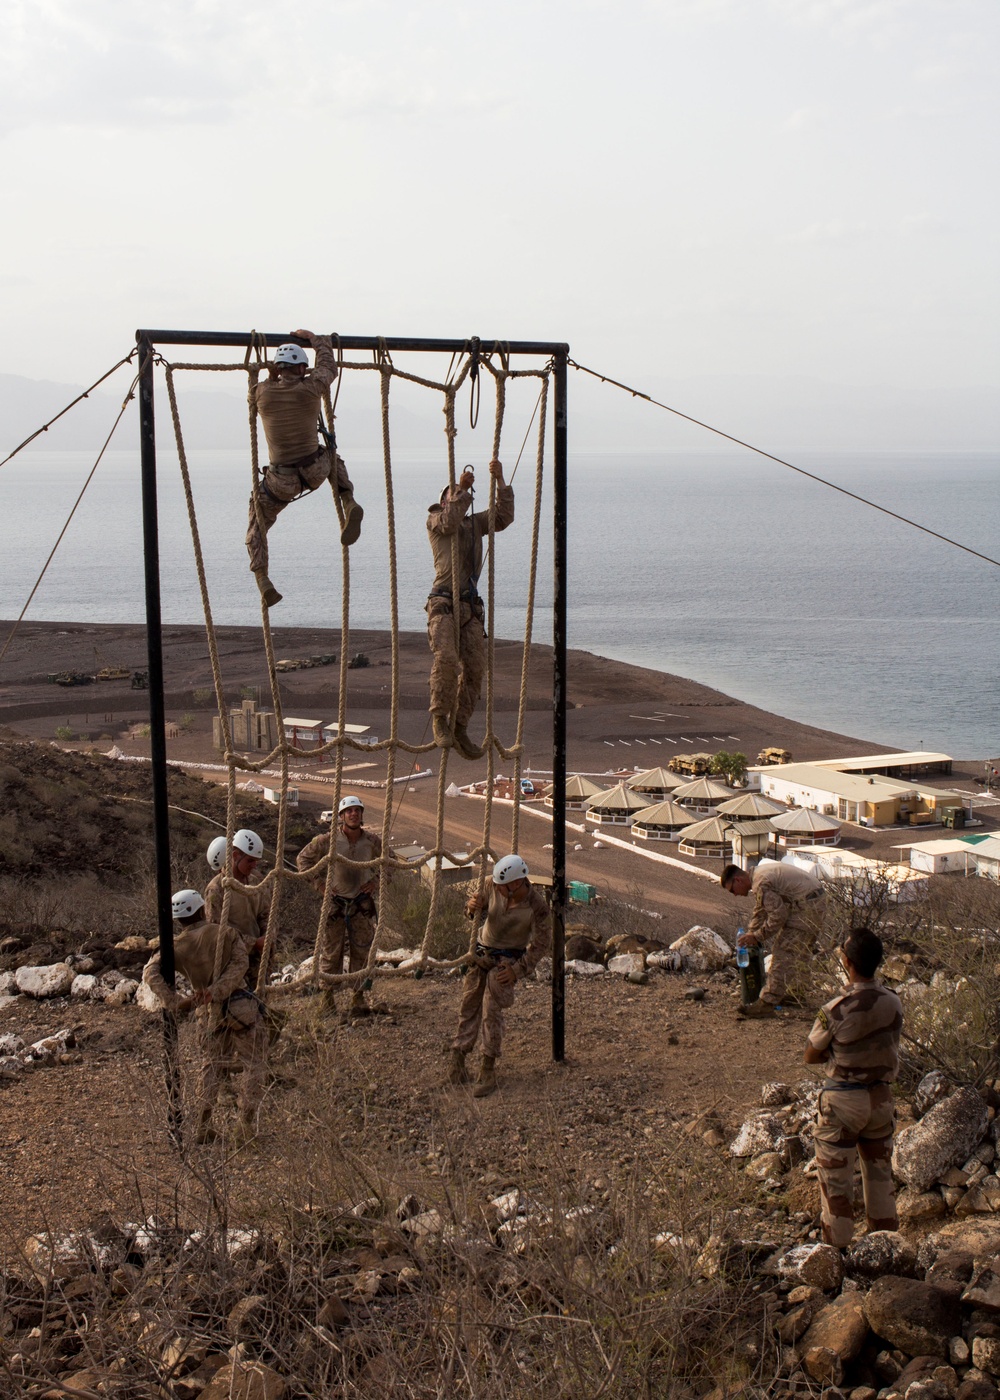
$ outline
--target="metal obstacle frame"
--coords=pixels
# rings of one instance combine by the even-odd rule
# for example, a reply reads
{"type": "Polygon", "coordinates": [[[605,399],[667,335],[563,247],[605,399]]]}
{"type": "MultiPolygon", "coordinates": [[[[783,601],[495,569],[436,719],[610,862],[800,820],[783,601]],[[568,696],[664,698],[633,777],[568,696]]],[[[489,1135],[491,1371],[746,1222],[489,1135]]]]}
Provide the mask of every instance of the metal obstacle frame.
{"type": "MultiPolygon", "coordinates": [[[[484,338],[456,339],[337,335],[342,350],[437,353],[455,356],[501,346],[506,354],[548,358],[551,362],[554,385],[553,498],[553,640],[552,929],[551,1037],[553,1060],[565,1060],[565,982],[566,836],[565,820],[567,665],[567,393],[568,344],[559,342],[493,341],[484,338]]],[[[249,350],[257,345],[277,346],[296,338],[288,334],[207,332],[140,329],[135,334],[140,365],[139,418],[152,781],[158,925],[162,976],[173,987],[175,978],[163,667],[154,398],[155,351],[158,346],[228,347],[249,350]]],[[[176,1021],[169,1014],[164,1017],[168,1059],[173,1061],[177,1034],[176,1021]]],[[[179,1127],[179,1116],[174,1112],[174,1128],[179,1127]]]]}

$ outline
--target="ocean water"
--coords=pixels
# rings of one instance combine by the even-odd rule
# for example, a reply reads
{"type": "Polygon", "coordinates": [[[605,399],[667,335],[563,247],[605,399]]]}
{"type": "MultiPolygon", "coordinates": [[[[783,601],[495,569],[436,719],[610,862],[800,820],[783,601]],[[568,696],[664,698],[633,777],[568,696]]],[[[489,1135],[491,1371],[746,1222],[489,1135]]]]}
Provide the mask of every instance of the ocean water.
{"type": "MultiPolygon", "coordinates": [[[[1000,570],[747,452],[570,455],[570,642],[575,647],[696,679],[777,713],[888,745],[945,750],[963,758],[1000,754],[998,681],[1000,570]]],[[[132,449],[107,454],[26,616],[39,620],[142,621],[143,601],[138,453],[132,449]]],[[[988,554],[1000,557],[1000,456],[987,454],[801,453],[795,462],[988,554]]],[[[17,616],[91,466],[89,455],[32,448],[0,470],[3,546],[0,556],[0,617],[17,616]]],[[[216,623],[253,624],[260,615],[243,543],[250,470],[243,451],[192,452],[194,488],[216,623]]],[[[274,621],[288,625],[340,626],[340,557],[332,499],[325,488],[288,508],[271,532],[271,574],[284,596],[274,621]]],[[[423,520],[447,477],[440,453],[398,452],[393,463],[401,627],[422,630],[430,566],[423,520]]],[[[382,458],[371,451],[344,452],[366,513],[363,537],[351,553],[352,625],[380,629],[389,624],[387,517],[382,458]]],[[[202,618],[191,542],[175,456],[161,449],[159,496],[164,621],[193,624],[202,618]]],[[[527,455],[516,476],[517,520],[496,542],[496,635],[523,636],[535,470],[527,455]]],[[[543,486],[535,641],[551,641],[551,493],[543,486]]]]}

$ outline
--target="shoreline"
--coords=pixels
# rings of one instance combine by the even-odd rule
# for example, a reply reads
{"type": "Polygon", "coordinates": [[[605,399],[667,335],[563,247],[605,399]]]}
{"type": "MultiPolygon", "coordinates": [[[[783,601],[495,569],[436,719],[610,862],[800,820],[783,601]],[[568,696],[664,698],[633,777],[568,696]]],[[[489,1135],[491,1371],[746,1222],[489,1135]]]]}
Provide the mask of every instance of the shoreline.
{"type": "MultiPolygon", "coordinates": [[[[604,657],[580,648],[568,653],[569,692],[567,735],[571,768],[580,771],[610,771],[632,758],[640,767],[665,765],[671,753],[736,748],[752,763],[760,749],[773,745],[789,749],[797,759],[840,757],[900,748],[795,720],[681,676],[604,657]]],[[[141,718],[147,710],[146,692],[129,689],[123,680],[65,687],[51,685],[48,675],[69,671],[92,675],[104,665],[143,671],[147,667],[144,624],[24,621],[18,630],[0,672],[0,724],[31,737],[50,737],[59,720],[94,730],[141,718]]],[[[163,627],[164,679],[169,721],[183,714],[200,721],[217,709],[203,624],[163,627]]],[[[391,699],[391,640],[389,632],[358,629],[350,634],[348,651],[367,655],[370,665],[348,672],[348,716],[386,730],[391,699]]],[[[260,706],[270,708],[260,627],[226,626],[216,628],[227,701],[239,705],[241,690],[260,688],[260,706]]],[[[425,719],[429,654],[424,632],[399,632],[399,707],[401,736],[418,740],[425,719]]],[[[315,714],[329,721],[335,714],[340,667],[337,663],[281,673],[282,704],[286,714],[315,714]]],[[[551,744],[551,646],[533,642],[525,722],[525,746],[541,755],[551,744]]],[[[498,729],[507,729],[518,698],[522,643],[496,639],[494,685],[498,729]]],[[[340,653],[340,630],[278,626],[273,631],[276,656],[285,660],[340,653]]],[[[987,756],[954,756],[972,777],[987,756]]],[[[0,644],[9,635],[12,622],[0,622],[0,644]]],[[[486,689],[474,722],[483,725],[486,689]]]]}

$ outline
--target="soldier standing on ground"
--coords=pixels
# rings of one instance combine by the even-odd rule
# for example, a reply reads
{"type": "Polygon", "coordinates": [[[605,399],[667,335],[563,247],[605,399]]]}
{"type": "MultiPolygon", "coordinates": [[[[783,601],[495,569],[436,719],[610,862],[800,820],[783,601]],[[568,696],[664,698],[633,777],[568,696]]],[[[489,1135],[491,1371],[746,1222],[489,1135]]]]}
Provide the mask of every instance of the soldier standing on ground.
{"type": "Polygon", "coordinates": [[[458,1030],[452,1043],[450,1082],[457,1085],[470,1082],[465,1060],[481,1033],[483,1054],[480,1071],[472,1094],[482,1098],[497,1090],[496,1062],[501,1053],[504,1011],[513,1005],[516,983],[530,975],[541,957],[549,952],[551,945],[551,917],[544,895],[530,884],[528,867],[520,856],[509,855],[496,862],[489,891],[471,896],[465,910],[471,919],[485,909],[486,914],[475,949],[475,964],[465,975],[458,1030]]]}
{"type": "Polygon", "coordinates": [[[814,1135],[821,1199],[823,1240],[843,1249],[851,1244],[854,1222],[854,1180],[856,1153],[860,1155],[866,1217],[869,1231],[898,1229],[891,1164],[895,1109],[891,1085],[897,1076],[903,1010],[898,996],[876,981],[875,974],[884,954],[881,939],[865,927],[853,929],[837,954],[848,979],[847,991],[823,1005],[808,1037],[804,1058],[808,1065],[824,1065],[828,1083],[820,1092],[814,1135]]]}
{"type": "Polygon", "coordinates": [[[260,484],[257,501],[251,496],[246,541],[250,563],[265,605],[271,608],[282,599],[268,577],[267,534],[279,514],[292,501],[315,490],[328,479],[343,508],[345,520],[341,533],[341,544],[350,545],[358,539],[364,512],[355,499],[345,463],[333,447],[316,443],[324,392],[337,376],[331,338],[300,329],[293,333],[316,349],[316,367],[310,373],[306,351],[292,342],[279,346],[268,369],[268,377],[251,388],[250,403],[260,416],[268,446],[269,463],[260,484]]]}
{"type": "MultiPolygon", "coordinates": [[[[483,562],[483,537],[489,534],[489,510],[470,513],[474,478],[473,468],[467,465],[455,487],[445,487],[439,502],[429,508],[427,528],[436,574],[426,606],[428,617],[428,639],[433,658],[430,679],[430,705],[435,743],[444,748],[454,744],[467,759],[482,758],[483,750],[468,736],[467,727],[479,698],[486,664],[486,635],[484,625],[484,604],[476,589],[483,562]],[[453,598],[452,540],[457,536],[459,600],[453,598]],[[459,609],[459,632],[456,640],[454,607],[459,609]]],[[[504,483],[502,464],[494,459],[488,468],[497,485],[494,521],[494,532],[505,530],[514,521],[514,496],[512,487],[504,483]]]]}
{"type": "Polygon", "coordinates": [[[249,961],[245,945],[234,929],[205,921],[203,897],[195,890],[183,890],[172,896],[172,915],[182,930],[174,942],[175,968],[192,984],[192,996],[181,998],[162,976],[159,951],[155,953],[144,968],[143,979],[166,1007],[181,1017],[195,1008],[201,1056],[197,1101],[196,1142],[207,1143],[217,1136],[210,1124],[223,1073],[234,1057],[243,1063],[240,1093],[240,1115],[243,1132],[251,1132],[263,1089],[267,1037],[257,999],[242,987],[249,961]],[[218,978],[214,972],[221,939],[222,946],[218,978]]]}
{"type": "MultiPolygon", "coordinates": [[[[367,964],[378,915],[373,896],[378,886],[377,865],[382,853],[381,838],[363,827],[364,806],[358,796],[348,795],[341,800],[337,813],[338,827],[334,851],[333,892],[320,955],[320,972],[329,975],[343,974],[345,942],[349,950],[348,971],[361,971],[367,964]],[[359,867],[346,861],[361,862],[359,867]]],[[[320,833],[299,852],[296,863],[299,871],[309,872],[310,882],[322,897],[326,887],[326,866],[316,867],[330,851],[331,833],[320,833]]],[[[351,1016],[371,1012],[361,987],[354,987],[350,1009],[351,1016]]],[[[327,1014],[335,1012],[335,994],[332,986],[325,986],[322,996],[322,1011],[327,1014]]]]}
{"type": "MultiPolygon", "coordinates": [[[[247,990],[256,990],[271,904],[271,887],[249,883],[264,854],[264,845],[258,834],[248,829],[240,829],[233,836],[230,875],[240,886],[230,889],[228,924],[237,930],[246,947],[249,961],[246,977],[247,990]]],[[[220,835],[210,843],[206,855],[210,867],[218,872],[205,889],[205,916],[210,922],[221,923],[225,892],[222,873],[226,855],[226,838],[220,835]]],[[[273,1048],[288,1018],[287,1014],[265,1003],[261,1011],[268,1028],[269,1044],[273,1048]]]]}
{"type": "Polygon", "coordinates": [[[816,876],[789,864],[769,860],[760,862],[752,876],[736,864],[727,865],[719,878],[723,888],[737,897],[754,896],[754,909],[741,943],[750,946],[772,941],[771,964],[766,983],[758,999],[740,1008],[737,1014],[741,1019],[771,1017],[785,997],[790,981],[794,991],[802,981],[813,952],[826,904],[826,896],[821,882],[816,876]]]}

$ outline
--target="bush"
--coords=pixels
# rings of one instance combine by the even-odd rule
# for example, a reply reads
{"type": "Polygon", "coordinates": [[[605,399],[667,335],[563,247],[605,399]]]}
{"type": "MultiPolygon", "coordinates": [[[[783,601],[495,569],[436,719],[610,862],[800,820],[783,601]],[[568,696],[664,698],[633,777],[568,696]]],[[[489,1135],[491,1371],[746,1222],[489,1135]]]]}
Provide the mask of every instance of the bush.
{"type": "Polygon", "coordinates": [[[72,740],[75,736],[75,731],[68,726],[56,726],[55,733],[55,737],[59,740],[64,742],[72,740]]]}

